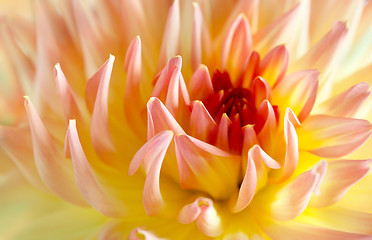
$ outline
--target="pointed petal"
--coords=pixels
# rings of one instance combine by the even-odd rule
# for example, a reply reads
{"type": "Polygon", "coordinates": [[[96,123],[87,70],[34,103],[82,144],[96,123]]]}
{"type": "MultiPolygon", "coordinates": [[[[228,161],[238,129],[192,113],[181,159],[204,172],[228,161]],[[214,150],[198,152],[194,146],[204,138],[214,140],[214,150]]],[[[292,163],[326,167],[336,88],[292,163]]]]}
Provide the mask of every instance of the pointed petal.
{"type": "Polygon", "coordinates": [[[163,36],[158,63],[158,65],[157,69],[161,68],[165,65],[167,60],[171,57],[177,55],[179,49],[180,27],[180,15],[179,0],[175,0],[173,4],[170,8],[168,14],[168,16],[164,31],[163,36]]]}
{"type": "Polygon", "coordinates": [[[323,103],[322,102],[322,107],[320,112],[325,114],[337,117],[353,117],[354,115],[360,108],[366,100],[371,94],[370,88],[369,84],[365,82],[362,82],[355,85],[354,86],[323,103]]]}
{"type": "Polygon", "coordinates": [[[203,100],[203,98],[213,93],[213,88],[212,83],[208,69],[205,65],[200,65],[196,70],[192,76],[190,80],[189,87],[189,93],[192,100],[203,100]]]}
{"type": "Polygon", "coordinates": [[[62,198],[69,202],[84,206],[85,202],[79,193],[74,180],[72,172],[72,167],[69,161],[65,159],[62,151],[58,147],[48,131],[45,127],[31,101],[26,96],[25,105],[29,121],[31,132],[35,163],[41,178],[49,189],[62,198]]]}
{"type": "Polygon", "coordinates": [[[211,142],[214,138],[216,134],[217,129],[217,125],[201,101],[194,101],[192,104],[192,111],[191,113],[189,131],[190,135],[200,140],[207,142],[211,142]]]}
{"type": "Polygon", "coordinates": [[[117,217],[125,215],[125,208],[117,199],[113,198],[108,194],[104,190],[97,180],[87,159],[81,145],[77,131],[76,126],[75,120],[70,120],[66,135],[69,150],[71,154],[71,157],[73,165],[73,170],[78,188],[85,199],[91,206],[106,216],[117,217]]]}
{"type": "Polygon", "coordinates": [[[300,215],[304,211],[308,204],[310,200],[312,194],[319,178],[319,174],[314,171],[310,170],[298,176],[291,182],[285,186],[276,193],[271,203],[266,203],[269,207],[269,211],[272,218],[281,221],[285,221],[293,219],[300,215]]]}
{"type": "Polygon", "coordinates": [[[230,74],[232,81],[235,82],[240,76],[243,72],[243,67],[244,63],[249,56],[252,46],[252,40],[251,31],[249,25],[248,20],[245,16],[241,14],[235,20],[231,25],[225,37],[222,48],[221,53],[221,64],[223,70],[228,70],[230,74]]]}
{"type": "Polygon", "coordinates": [[[280,106],[290,107],[298,117],[300,121],[303,121],[310,113],[314,105],[316,98],[318,90],[318,78],[319,72],[316,70],[303,70],[296,72],[292,73],[284,77],[284,79],[275,86],[273,90],[273,101],[280,103],[280,106]]]}
{"type": "Polygon", "coordinates": [[[174,140],[178,167],[182,188],[189,189],[202,190],[217,198],[221,198],[229,196],[236,187],[239,174],[239,170],[240,162],[238,158],[213,146],[186,135],[180,135],[175,136],[174,140]]]}
{"type": "Polygon", "coordinates": [[[314,195],[311,200],[310,205],[312,207],[326,207],[335,203],[345,196],[349,189],[356,183],[360,180],[370,171],[371,160],[336,160],[328,163],[328,169],[322,182],[320,186],[320,195],[314,195]]]}
{"type": "Polygon", "coordinates": [[[268,100],[264,100],[261,105],[259,109],[257,111],[255,118],[255,122],[254,129],[257,135],[257,138],[259,142],[261,147],[267,152],[269,152],[273,145],[272,145],[275,140],[274,141],[274,136],[278,127],[275,112],[272,106],[268,100]]]}
{"type": "Polygon", "coordinates": [[[288,51],[284,45],[279,45],[273,49],[264,57],[260,63],[258,73],[259,77],[260,76],[266,80],[270,86],[274,86],[277,83],[281,81],[283,77],[286,72],[289,60],[289,55],[288,51]]]}
{"type": "Polygon", "coordinates": [[[189,224],[196,221],[198,228],[206,235],[210,237],[215,237],[221,234],[223,231],[221,220],[218,214],[213,205],[213,201],[209,198],[199,197],[194,202],[187,205],[183,207],[178,216],[178,220],[183,224],[189,224]]]}
{"type": "Polygon", "coordinates": [[[111,75],[112,70],[115,57],[111,55],[109,59],[103,66],[102,71],[102,75],[100,76],[98,89],[97,90],[97,94],[94,105],[91,121],[90,132],[93,145],[97,152],[103,154],[103,153],[114,152],[114,147],[111,136],[109,128],[108,109],[108,102],[109,86],[111,75]]]}
{"type": "Polygon", "coordinates": [[[299,148],[302,149],[307,150],[316,155],[329,158],[341,157],[358,149],[368,139],[372,132],[372,126],[368,121],[360,119],[344,118],[333,117],[324,115],[314,115],[309,117],[302,123],[302,127],[298,129],[297,133],[298,135],[300,145],[299,148]]]}
{"type": "Polygon", "coordinates": [[[270,86],[267,81],[263,78],[262,77],[258,77],[253,80],[252,85],[253,99],[255,99],[255,103],[256,109],[258,109],[264,100],[269,100],[271,96],[271,90],[270,86]]]}
{"type": "Polygon", "coordinates": [[[147,105],[148,115],[148,139],[152,138],[155,135],[160,132],[164,130],[171,130],[176,134],[185,134],[184,130],[181,127],[171,114],[159,99],[153,97],[149,100],[147,105]]]}
{"type": "Polygon", "coordinates": [[[70,120],[68,119],[78,118],[80,117],[80,113],[78,107],[75,94],[72,89],[67,80],[60,66],[60,64],[56,64],[54,68],[54,76],[56,81],[57,91],[57,92],[61,99],[66,121],[70,120]]]}
{"type": "Polygon", "coordinates": [[[218,128],[218,131],[216,139],[216,143],[215,145],[219,148],[225,151],[230,151],[229,144],[229,129],[232,123],[228,116],[224,113],[221,118],[218,128]]]}

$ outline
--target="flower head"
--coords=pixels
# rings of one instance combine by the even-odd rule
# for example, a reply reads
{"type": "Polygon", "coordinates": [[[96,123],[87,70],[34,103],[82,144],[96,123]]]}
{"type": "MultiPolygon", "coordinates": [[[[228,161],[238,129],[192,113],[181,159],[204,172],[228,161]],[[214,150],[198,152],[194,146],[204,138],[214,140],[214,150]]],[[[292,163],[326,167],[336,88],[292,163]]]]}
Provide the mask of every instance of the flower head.
{"type": "Polygon", "coordinates": [[[13,123],[0,129],[1,142],[4,150],[27,180],[42,191],[32,194],[55,195],[67,211],[74,211],[84,219],[97,219],[85,231],[102,239],[189,239],[193,237],[201,239],[296,239],[367,239],[372,236],[369,198],[371,193],[369,138],[372,132],[368,109],[371,104],[368,74],[372,59],[364,54],[372,45],[368,35],[372,4],[361,1],[328,2],[325,6],[321,0],[285,1],[278,7],[270,1],[207,2],[203,1],[96,1],[90,4],[72,1],[60,1],[58,9],[49,1],[35,1],[35,24],[18,18],[11,21],[17,27],[11,28],[7,19],[3,19],[0,38],[10,59],[9,80],[15,79],[13,98],[6,98],[14,105],[13,123]],[[22,112],[20,104],[22,95],[26,95],[22,112]]]}

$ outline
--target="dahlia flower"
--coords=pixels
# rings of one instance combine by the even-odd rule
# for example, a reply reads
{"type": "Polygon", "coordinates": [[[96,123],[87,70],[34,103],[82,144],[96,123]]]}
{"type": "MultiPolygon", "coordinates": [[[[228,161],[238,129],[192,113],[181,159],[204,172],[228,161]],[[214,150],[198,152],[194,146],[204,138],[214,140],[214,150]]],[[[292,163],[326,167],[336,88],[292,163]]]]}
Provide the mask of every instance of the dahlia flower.
{"type": "Polygon", "coordinates": [[[372,3],[364,0],[280,0],[193,1],[183,0],[121,0],[61,1],[35,0],[33,17],[2,16],[0,27],[1,52],[7,54],[2,69],[0,142],[1,166],[0,232],[3,239],[305,239],[372,239],[372,177],[370,171],[372,121],[369,83],[372,70],[372,3]]]}

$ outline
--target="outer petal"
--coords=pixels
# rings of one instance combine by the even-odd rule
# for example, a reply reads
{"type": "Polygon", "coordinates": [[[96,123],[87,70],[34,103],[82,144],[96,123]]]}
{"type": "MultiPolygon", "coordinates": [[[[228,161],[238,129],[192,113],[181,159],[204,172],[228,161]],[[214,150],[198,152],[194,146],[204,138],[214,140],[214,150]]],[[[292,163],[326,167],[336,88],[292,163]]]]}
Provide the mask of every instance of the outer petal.
{"type": "Polygon", "coordinates": [[[238,180],[240,163],[238,158],[213,146],[186,135],[176,135],[174,139],[177,161],[182,188],[200,190],[207,192],[212,196],[216,198],[227,198],[235,188],[238,180]]]}
{"type": "Polygon", "coordinates": [[[166,23],[161,46],[159,59],[157,68],[159,69],[165,65],[167,60],[171,57],[177,55],[178,50],[179,46],[180,30],[180,17],[179,0],[175,0],[173,4],[170,8],[168,14],[167,23],[166,23]]]}
{"type": "Polygon", "coordinates": [[[85,155],[80,142],[76,127],[76,123],[74,120],[70,120],[69,127],[68,126],[66,137],[73,164],[76,183],[81,193],[89,204],[103,214],[107,216],[116,217],[125,215],[125,207],[117,199],[113,198],[108,194],[104,190],[100,185],[97,180],[85,155]]]}
{"type": "Polygon", "coordinates": [[[148,240],[160,240],[162,239],[155,236],[155,235],[148,231],[143,230],[140,228],[136,228],[129,234],[128,239],[129,240],[139,240],[143,239],[148,240]]]}
{"type": "Polygon", "coordinates": [[[217,212],[214,207],[211,199],[202,197],[198,197],[194,202],[183,207],[178,216],[179,221],[184,224],[189,224],[196,221],[198,228],[206,235],[211,237],[215,237],[219,235],[223,232],[221,220],[217,212]]]}
{"type": "Polygon", "coordinates": [[[324,157],[340,157],[350,153],[356,150],[368,139],[372,132],[372,125],[366,120],[347,118],[340,118],[323,115],[314,115],[309,117],[302,123],[302,127],[298,129],[297,133],[299,138],[300,148],[301,149],[307,150],[316,155],[324,157]]]}
{"type": "Polygon", "coordinates": [[[323,103],[318,112],[337,117],[353,117],[355,113],[356,113],[371,94],[370,88],[369,84],[365,82],[360,83],[355,85],[354,86],[323,103]]]}
{"type": "Polygon", "coordinates": [[[329,162],[327,172],[320,186],[320,195],[314,195],[311,200],[310,206],[315,207],[326,207],[335,203],[345,196],[349,189],[356,183],[361,179],[370,171],[371,160],[338,160],[329,162]]]}

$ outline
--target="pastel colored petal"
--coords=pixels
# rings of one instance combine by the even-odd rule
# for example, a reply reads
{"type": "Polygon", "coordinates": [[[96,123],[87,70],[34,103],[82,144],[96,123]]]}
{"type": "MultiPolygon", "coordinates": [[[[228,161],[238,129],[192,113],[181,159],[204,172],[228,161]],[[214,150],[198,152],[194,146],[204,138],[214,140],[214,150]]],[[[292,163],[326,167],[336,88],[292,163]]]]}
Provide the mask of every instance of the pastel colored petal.
{"type": "Polygon", "coordinates": [[[124,205],[117,199],[112,197],[105,191],[97,180],[89,163],[82,148],[77,131],[76,126],[75,120],[70,120],[66,135],[68,147],[70,152],[73,165],[73,173],[74,173],[77,186],[84,198],[91,206],[106,216],[117,217],[125,215],[126,209],[124,205]]]}
{"type": "Polygon", "coordinates": [[[221,220],[218,214],[213,205],[213,201],[209,198],[199,197],[194,202],[183,207],[178,216],[179,221],[184,224],[189,224],[196,221],[198,228],[206,235],[210,237],[215,237],[220,235],[223,231],[221,220]]]}
{"type": "Polygon", "coordinates": [[[255,105],[257,109],[258,109],[264,100],[269,100],[271,96],[271,89],[268,83],[265,79],[261,77],[258,77],[253,80],[252,85],[253,99],[255,99],[255,105]]]}
{"type": "Polygon", "coordinates": [[[292,180],[289,184],[285,186],[276,193],[271,203],[268,198],[268,203],[264,203],[269,205],[269,213],[272,218],[281,221],[287,221],[295,218],[301,214],[304,211],[308,204],[315,187],[319,179],[319,174],[314,171],[310,170],[303,173],[292,180]]]}
{"type": "Polygon", "coordinates": [[[211,142],[215,135],[217,130],[217,125],[202,102],[200,101],[194,101],[192,104],[192,110],[190,120],[190,124],[189,129],[190,135],[196,138],[206,142],[211,142]]]}
{"type": "Polygon", "coordinates": [[[289,60],[289,55],[288,51],[284,45],[279,45],[271,50],[261,61],[259,66],[258,75],[266,80],[270,86],[274,86],[277,83],[281,81],[283,77],[286,72],[289,60]]]}
{"type": "Polygon", "coordinates": [[[176,134],[182,134],[186,133],[184,131],[168,110],[159,99],[158,99],[154,97],[149,100],[147,104],[148,118],[148,137],[147,135],[148,140],[158,133],[165,130],[171,130],[176,134]]]}
{"type": "Polygon", "coordinates": [[[208,69],[205,65],[199,65],[198,67],[193,74],[190,80],[189,87],[189,93],[192,100],[199,100],[197,99],[203,100],[203,97],[207,96],[212,93],[213,93],[213,88],[212,83],[208,69]]]}
{"type": "Polygon", "coordinates": [[[218,198],[223,198],[228,196],[236,187],[240,164],[238,158],[213,146],[186,135],[180,135],[182,134],[174,136],[175,147],[178,167],[182,188],[200,190],[207,192],[212,196],[218,198]]]}
{"type": "Polygon", "coordinates": [[[152,233],[148,231],[144,230],[143,230],[140,228],[135,228],[130,234],[129,233],[128,240],[139,240],[143,239],[148,240],[160,240],[162,239],[157,237],[152,233]]]}
{"type": "Polygon", "coordinates": [[[77,103],[76,97],[64,74],[61,69],[60,64],[56,64],[54,68],[54,74],[56,82],[57,90],[59,96],[60,96],[61,100],[63,103],[63,108],[65,116],[66,121],[73,118],[79,118],[80,116],[80,112],[77,103]]]}
{"type": "Polygon", "coordinates": [[[283,80],[276,85],[273,90],[273,101],[281,103],[280,106],[290,107],[293,111],[297,115],[299,120],[302,121],[308,116],[313,108],[317,96],[318,88],[318,78],[319,72],[316,70],[302,70],[297,72],[292,73],[285,76],[283,80]]]}
{"type": "Polygon", "coordinates": [[[225,37],[222,48],[221,53],[221,61],[222,69],[229,70],[229,73],[233,82],[242,74],[244,63],[248,58],[251,51],[252,43],[252,39],[250,27],[247,18],[241,14],[235,20],[231,25],[225,37]]]}
{"type": "Polygon", "coordinates": [[[368,121],[360,119],[344,118],[333,117],[325,115],[312,115],[305,120],[302,124],[302,127],[298,129],[299,147],[301,149],[307,150],[316,155],[323,157],[332,158],[344,156],[355,151],[368,139],[372,132],[372,126],[368,121]]]}
{"type": "Polygon", "coordinates": [[[271,149],[273,145],[272,145],[274,141],[274,136],[276,132],[278,126],[276,116],[273,107],[268,100],[264,100],[261,105],[257,111],[255,118],[255,122],[254,129],[257,134],[257,138],[260,145],[266,152],[270,152],[271,149]]]}
{"type": "Polygon", "coordinates": [[[367,82],[362,82],[353,86],[347,90],[333,97],[327,101],[323,103],[320,112],[321,113],[338,117],[353,117],[370,95],[371,95],[370,86],[367,82]]]}
{"type": "Polygon", "coordinates": [[[161,46],[160,50],[160,54],[158,62],[158,69],[165,65],[167,60],[171,57],[177,55],[179,46],[180,32],[180,15],[179,0],[175,0],[169,10],[168,15],[167,21],[165,27],[161,46]]]}
{"type": "Polygon", "coordinates": [[[45,127],[31,101],[26,96],[25,104],[30,126],[35,163],[41,178],[49,189],[59,196],[67,201],[80,205],[85,206],[85,202],[79,193],[73,178],[71,162],[70,162],[65,159],[62,151],[55,142],[48,131],[45,127]]]}
{"type": "Polygon", "coordinates": [[[290,221],[292,222],[283,222],[272,224],[266,224],[262,226],[265,233],[271,238],[276,239],[297,240],[300,235],[302,240],[312,240],[316,239],[329,240],[337,240],[341,239],[350,240],[366,240],[370,239],[370,235],[357,234],[344,231],[332,230],[332,229],[320,227],[308,224],[301,223],[290,221]]]}
{"type": "Polygon", "coordinates": [[[228,138],[229,140],[229,130],[232,123],[229,117],[224,113],[221,118],[220,122],[218,126],[218,130],[216,139],[217,139],[215,144],[217,147],[226,151],[228,151],[230,150],[229,145],[228,138]]]}
{"type": "Polygon", "coordinates": [[[371,160],[336,160],[328,163],[328,169],[322,182],[320,186],[320,194],[312,197],[310,204],[311,207],[326,207],[335,203],[345,196],[349,189],[356,183],[360,180],[370,171],[371,160]]]}

